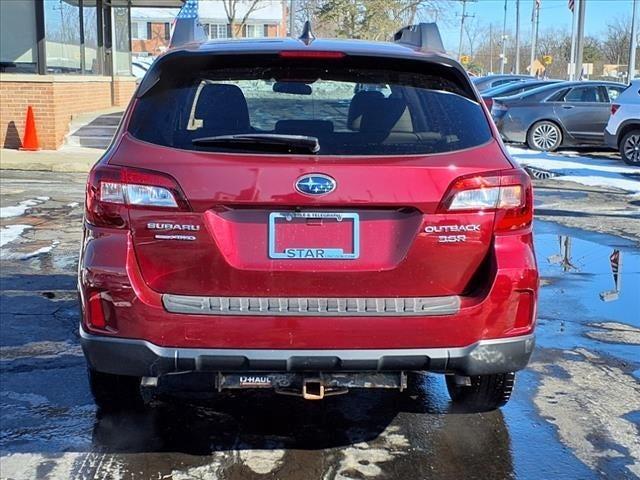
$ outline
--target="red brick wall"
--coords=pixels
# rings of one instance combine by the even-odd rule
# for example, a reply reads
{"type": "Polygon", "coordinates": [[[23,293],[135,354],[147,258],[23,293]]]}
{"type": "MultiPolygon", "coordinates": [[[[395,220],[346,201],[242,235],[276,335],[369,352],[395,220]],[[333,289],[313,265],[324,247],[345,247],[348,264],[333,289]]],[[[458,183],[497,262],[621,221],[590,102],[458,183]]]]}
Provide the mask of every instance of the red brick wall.
{"type": "MultiPolygon", "coordinates": [[[[57,149],[62,145],[73,114],[103,110],[112,107],[110,78],[99,81],[57,81],[53,78],[49,81],[11,81],[4,75],[0,82],[0,148],[19,148],[24,132],[26,113],[29,104],[33,107],[35,120],[40,146],[44,149],[57,149]]],[[[135,81],[124,80],[115,82],[115,106],[126,107],[136,87],[135,81]]]]}

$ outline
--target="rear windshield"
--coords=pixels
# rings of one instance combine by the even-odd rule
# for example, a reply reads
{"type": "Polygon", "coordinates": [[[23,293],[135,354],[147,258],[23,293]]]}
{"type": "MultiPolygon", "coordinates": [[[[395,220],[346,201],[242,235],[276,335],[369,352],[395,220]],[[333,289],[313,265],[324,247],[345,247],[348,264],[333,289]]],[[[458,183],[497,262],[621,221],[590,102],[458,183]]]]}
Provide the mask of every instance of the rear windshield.
{"type": "Polygon", "coordinates": [[[260,142],[261,137],[278,137],[279,142],[288,136],[302,136],[312,138],[319,146],[318,155],[370,155],[423,154],[448,152],[481,145],[492,138],[488,122],[479,104],[471,98],[455,80],[444,76],[397,69],[375,69],[351,67],[340,62],[289,62],[256,67],[239,66],[202,70],[195,74],[174,68],[167,72],[161,72],[159,81],[139,99],[128,129],[135,138],[155,144],[187,150],[270,153],[260,142]],[[202,142],[203,138],[250,135],[259,139],[251,142],[202,142]]]}

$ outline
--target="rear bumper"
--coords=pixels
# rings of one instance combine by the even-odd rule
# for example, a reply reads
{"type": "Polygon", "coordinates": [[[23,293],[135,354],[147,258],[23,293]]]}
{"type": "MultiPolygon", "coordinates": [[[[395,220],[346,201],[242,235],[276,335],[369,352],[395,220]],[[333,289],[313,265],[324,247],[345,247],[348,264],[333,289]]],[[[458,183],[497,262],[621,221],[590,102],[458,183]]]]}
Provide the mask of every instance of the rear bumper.
{"type": "Polygon", "coordinates": [[[106,373],[137,376],[159,376],[170,373],[187,372],[266,372],[399,371],[428,371],[466,375],[479,375],[511,372],[523,369],[527,364],[532,353],[535,341],[533,334],[511,338],[482,340],[464,347],[411,349],[342,349],[338,350],[284,349],[223,349],[162,347],[144,340],[126,339],[89,334],[80,326],[80,335],[83,351],[91,368],[106,373]]]}
{"type": "Polygon", "coordinates": [[[617,150],[618,148],[618,144],[617,135],[613,134],[612,134],[607,130],[605,128],[604,133],[604,142],[606,146],[617,150]]]}

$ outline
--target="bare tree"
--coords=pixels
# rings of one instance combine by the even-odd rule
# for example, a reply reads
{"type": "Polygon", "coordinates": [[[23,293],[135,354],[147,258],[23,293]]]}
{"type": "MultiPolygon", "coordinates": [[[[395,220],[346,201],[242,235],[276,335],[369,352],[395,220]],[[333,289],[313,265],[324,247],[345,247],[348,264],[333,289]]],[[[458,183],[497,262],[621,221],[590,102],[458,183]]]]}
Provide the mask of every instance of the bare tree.
{"type": "Polygon", "coordinates": [[[222,0],[227,18],[231,37],[235,37],[240,36],[245,25],[250,15],[257,10],[265,6],[265,0],[222,0]],[[240,19],[238,16],[239,11],[238,7],[239,5],[246,6],[246,11],[245,9],[244,14],[240,19]]]}
{"type": "Polygon", "coordinates": [[[468,45],[468,51],[463,48],[463,52],[467,54],[473,58],[475,53],[478,41],[481,37],[485,37],[488,33],[486,27],[480,25],[478,19],[474,18],[470,18],[464,25],[464,32],[467,39],[468,45]]]}
{"type": "Polygon", "coordinates": [[[629,17],[616,17],[607,23],[601,47],[606,61],[612,64],[616,64],[627,63],[631,33],[631,22],[629,17]]]}
{"type": "MultiPolygon", "coordinates": [[[[442,19],[446,16],[446,6],[448,2],[440,0],[311,0],[315,7],[313,16],[317,21],[316,31],[320,34],[341,37],[375,40],[388,40],[400,27],[423,20],[425,16],[438,16],[437,11],[442,19]]],[[[308,11],[306,16],[311,17],[308,11]]]]}

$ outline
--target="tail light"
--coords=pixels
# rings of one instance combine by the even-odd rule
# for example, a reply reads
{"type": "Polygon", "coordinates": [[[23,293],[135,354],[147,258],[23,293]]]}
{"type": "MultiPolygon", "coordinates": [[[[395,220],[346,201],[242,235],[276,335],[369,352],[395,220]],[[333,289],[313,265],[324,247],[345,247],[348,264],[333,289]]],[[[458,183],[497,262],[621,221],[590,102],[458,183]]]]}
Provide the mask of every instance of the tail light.
{"type": "Polygon", "coordinates": [[[612,104],[611,107],[611,115],[613,115],[617,112],[620,107],[620,105],[618,104],[612,104]]]}
{"type": "Polygon", "coordinates": [[[190,210],[189,204],[176,181],[170,176],[156,172],[121,167],[100,165],[93,169],[89,177],[86,195],[86,210],[87,222],[97,226],[123,228],[127,226],[127,212],[129,208],[147,208],[177,210],[190,210]]]}
{"type": "Polygon", "coordinates": [[[500,232],[512,231],[530,227],[533,217],[533,196],[530,178],[524,171],[517,169],[509,170],[478,175],[460,177],[453,182],[445,196],[439,208],[439,213],[450,212],[471,212],[488,211],[495,212],[494,230],[500,232]]]}
{"type": "Polygon", "coordinates": [[[507,106],[501,103],[495,102],[497,101],[492,100],[491,114],[495,116],[499,116],[504,114],[508,110],[507,106]]]}
{"type": "Polygon", "coordinates": [[[493,104],[493,98],[489,97],[482,97],[483,100],[487,108],[491,111],[493,104]]]}

